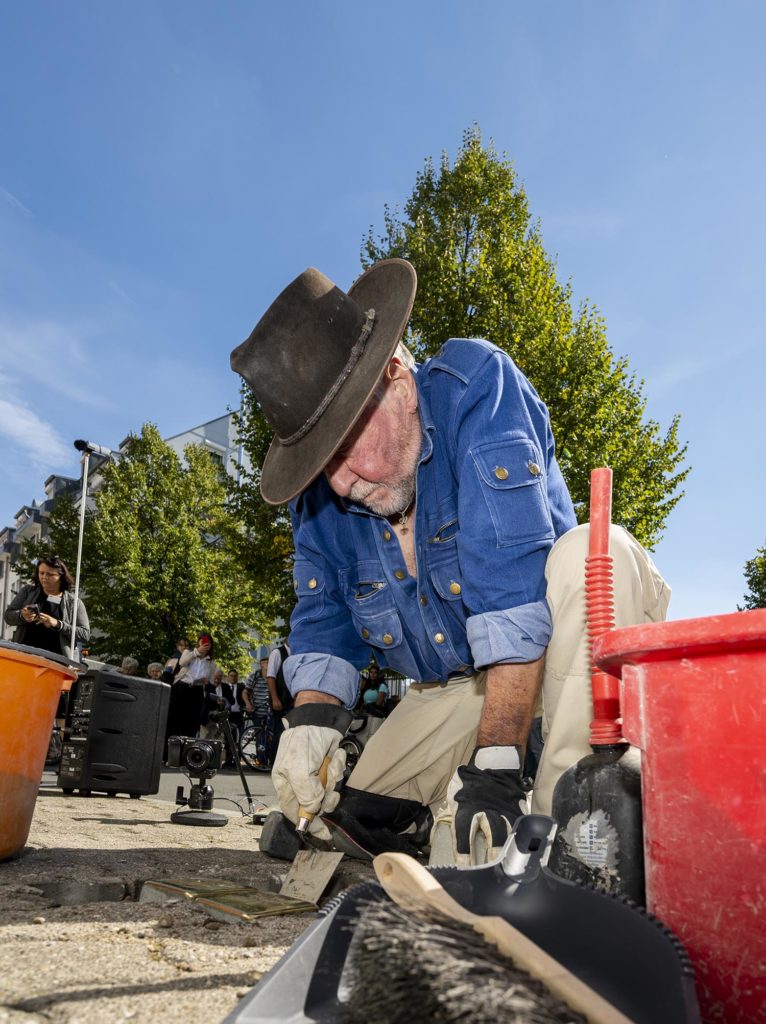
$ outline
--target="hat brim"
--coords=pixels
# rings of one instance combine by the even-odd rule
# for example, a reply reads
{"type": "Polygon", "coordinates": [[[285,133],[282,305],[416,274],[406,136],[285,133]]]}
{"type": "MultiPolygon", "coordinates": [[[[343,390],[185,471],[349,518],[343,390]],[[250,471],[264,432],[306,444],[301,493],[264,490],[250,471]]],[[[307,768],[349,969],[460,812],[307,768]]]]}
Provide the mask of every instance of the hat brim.
{"type": "Polygon", "coordinates": [[[417,286],[416,273],[411,264],[402,258],[378,262],[355,281],[348,293],[363,311],[375,309],[374,328],[359,360],[338,393],[312,429],[295,444],[285,446],[275,436],[263,463],[260,488],[263,500],[272,505],[283,504],[300,494],[322,471],[353,427],[364,409],[403,335],[410,317],[417,286]]]}

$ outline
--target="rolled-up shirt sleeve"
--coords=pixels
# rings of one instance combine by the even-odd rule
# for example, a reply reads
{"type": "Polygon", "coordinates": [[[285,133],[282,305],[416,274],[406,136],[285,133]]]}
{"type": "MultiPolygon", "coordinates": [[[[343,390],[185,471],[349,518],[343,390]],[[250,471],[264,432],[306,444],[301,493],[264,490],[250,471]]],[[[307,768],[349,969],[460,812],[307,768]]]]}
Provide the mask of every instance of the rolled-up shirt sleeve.
{"type": "Polygon", "coordinates": [[[526,663],[538,660],[543,655],[551,637],[552,625],[550,610],[547,602],[543,600],[508,609],[483,613],[469,617],[467,621],[467,635],[475,666],[481,670],[493,664],[510,663],[526,663]]]}
{"type": "Polygon", "coordinates": [[[312,690],[331,695],[340,700],[347,709],[354,708],[358,695],[359,672],[349,661],[333,655],[318,653],[306,653],[289,656],[285,661],[284,670],[286,684],[293,696],[304,690],[312,690]]]}

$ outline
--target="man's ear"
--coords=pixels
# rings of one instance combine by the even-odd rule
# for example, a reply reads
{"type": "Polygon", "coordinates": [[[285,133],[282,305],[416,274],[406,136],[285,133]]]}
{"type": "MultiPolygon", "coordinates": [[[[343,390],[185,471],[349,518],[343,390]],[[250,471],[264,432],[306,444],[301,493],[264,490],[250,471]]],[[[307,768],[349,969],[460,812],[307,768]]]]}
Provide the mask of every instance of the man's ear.
{"type": "Polygon", "coordinates": [[[397,357],[393,357],[386,368],[386,376],[396,392],[406,398],[415,401],[414,409],[417,405],[417,393],[414,376],[406,367],[401,364],[397,357]]]}

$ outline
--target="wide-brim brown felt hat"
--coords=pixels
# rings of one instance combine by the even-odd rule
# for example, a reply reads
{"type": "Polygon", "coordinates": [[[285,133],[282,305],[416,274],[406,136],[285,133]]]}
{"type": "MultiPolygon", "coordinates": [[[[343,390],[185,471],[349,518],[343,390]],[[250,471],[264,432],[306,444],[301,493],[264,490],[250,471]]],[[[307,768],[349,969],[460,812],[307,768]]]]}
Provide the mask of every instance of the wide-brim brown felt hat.
{"type": "Polygon", "coordinates": [[[261,470],[261,493],[265,501],[274,505],[287,502],[304,490],[325,467],[353,427],[382,376],[406,328],[413,305],[417,283],[415,269],[404,259],[391,259],[377,263],[358,278],[346,293],[317,269],[308,268],[280,293],[246,340],[231,353],[231,366],[249,385],[275,435],[261,470]]]}

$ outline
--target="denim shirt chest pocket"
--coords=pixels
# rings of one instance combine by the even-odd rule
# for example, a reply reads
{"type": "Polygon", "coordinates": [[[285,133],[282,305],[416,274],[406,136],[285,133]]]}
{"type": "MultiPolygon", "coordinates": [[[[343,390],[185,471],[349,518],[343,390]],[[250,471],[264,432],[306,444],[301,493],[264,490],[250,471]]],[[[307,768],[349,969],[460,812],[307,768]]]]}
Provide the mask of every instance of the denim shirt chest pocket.
{"type": "Polygon", "coordinates": [[[403,635],[401,622],[395,602],[380,562],[373,560],[359,561],[349,568],[340,572],[339,579],[345,602],[350,611],[356,632],[366,643],[385,649],[399,646],[402,642],[403,635]]]}
{"type": "Polygon", "coordinates": [[[471,453],[478,474],[481,490],[494,525],[498,546],[510,546],[524,541],[552,539],[554,535],[545,486],[544,462],[536,445],[530,438],[516,438],[482,444],[474,448],[471,453]]]}
{"type": "Polygon", "coordinates": [[[428,540],[426,552],[428,574],[436,592],[445,601],[451,603],[461,601],[462,587],[458,555],[458,545],[459,525],[457,507],[457,492],[449,499],[442,502],[435,516],[430,517],[428,524],[428,540]]]}

